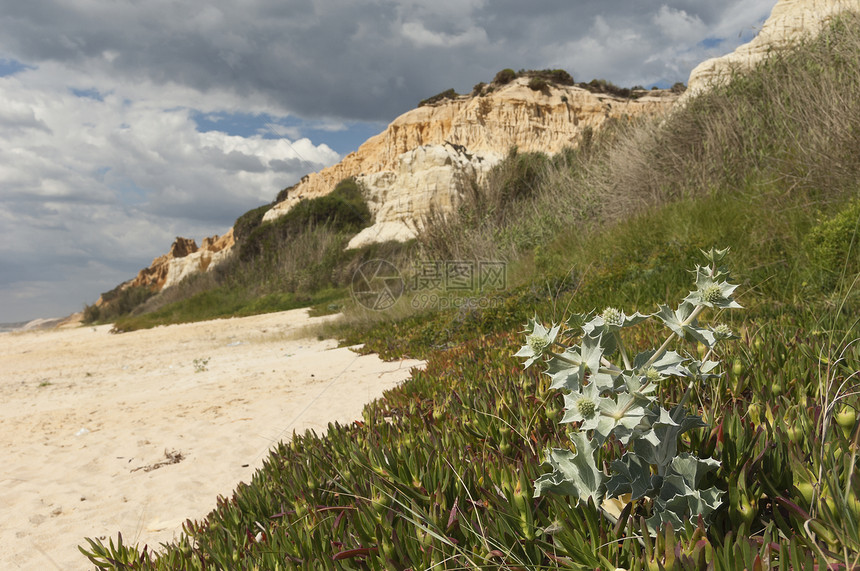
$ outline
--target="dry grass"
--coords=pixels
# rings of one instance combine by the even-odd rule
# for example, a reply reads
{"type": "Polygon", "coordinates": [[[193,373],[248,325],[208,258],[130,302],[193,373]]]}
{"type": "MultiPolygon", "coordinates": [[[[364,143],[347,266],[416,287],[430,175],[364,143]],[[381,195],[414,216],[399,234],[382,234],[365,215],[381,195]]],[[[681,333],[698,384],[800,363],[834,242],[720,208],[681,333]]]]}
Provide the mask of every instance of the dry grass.
{"type": "Polygon", "coordinates": [[[485,188],[475,189],[455,215],[431,220],[420,241],[431,256],[479,259],[512,259],[551,241],[560,232],[583,232],[598,223],[619,221],[677,199],[727,191],[742,198],[767,192],[776,210],[784,197],[807,193],[817,205],[856,192],[860,168],[860,71],[860,17],[848,13],[831,30],[793,50],[774,53],[764,65],[707,94],[699,96],[666,117],[626,125],[612,124],[576,151],[570,150],[551,159],[533,160],[523,169],[524,155],[512,154],[496,169],[485,188]]]}

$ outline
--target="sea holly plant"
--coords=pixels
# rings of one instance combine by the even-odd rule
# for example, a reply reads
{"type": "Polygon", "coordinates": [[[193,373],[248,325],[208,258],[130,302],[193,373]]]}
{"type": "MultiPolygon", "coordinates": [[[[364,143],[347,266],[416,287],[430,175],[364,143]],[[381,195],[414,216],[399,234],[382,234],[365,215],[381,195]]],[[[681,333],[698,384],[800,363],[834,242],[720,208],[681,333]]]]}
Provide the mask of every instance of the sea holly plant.
{"type": "Polygon", "coordinates": [[[719,377],[715,351],[719,343],[735,337],[725,324],[706,325],[699,321],[704,311],[741,308],[732,296],[737,286],[728,283],[729,273],[721,264],[729,249],[703,252],[709,263],[695,268],[696,287],[675,309],[662,305],[654,315],[631,314],[609,306],[599,314],[571,316],[564,329],[554,323],[549,329],[533,318],[526,326],[526,342],[516,355],[525,358],[526,368],[538,362],[546,363],[551,388],[564,391],[565,414],[561,422],[571,424],[571,447],[546,450],[546,463],[552,470],[535,481],[535,498],[547,493],[570,495],[577,501],[591,499],[599,506],[605,499],[625,497],[650,505],[651,516],[646,520],[652,533],[670,521],[674,529],[683,529],[686,521],[695,525],[700,515],[706,523],[720,504],[723,492],[714,487],[702,488],[708,474],[717,470],[720,462],[678,451],[679,438],[686,432],[707,427],[700,416],[687,409],[693,387],[719,377]],[[658,319],[668,330],[668,336],[659,347],[630,356],[621,332],[649,319],[658,319]],[[687,387],[679,403],[666,403],[661,389],[669,378],[681,379],[687,387]],[[622,445],[623,455],[603,470],[598,464],[598,450],[611,442],[622,445]],[[708,349],[702,358],[669,349],[682,341],[698,342],[708,349]],[[578,337],[579,343],[567,347],[560,339],[578,337]]]}

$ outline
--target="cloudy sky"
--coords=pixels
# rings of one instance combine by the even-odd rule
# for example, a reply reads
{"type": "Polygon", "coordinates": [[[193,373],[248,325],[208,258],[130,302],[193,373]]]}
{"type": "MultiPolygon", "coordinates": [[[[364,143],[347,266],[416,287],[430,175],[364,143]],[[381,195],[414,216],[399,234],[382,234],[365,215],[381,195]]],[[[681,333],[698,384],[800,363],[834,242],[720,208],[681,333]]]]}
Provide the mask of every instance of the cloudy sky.
{"type": "Polygon", "coordinates": [[[334,163],[422,99],[449,88],[465,93],[503,68],[525,69],[566,68],[579,82],[601,77],[621,86],[667,86],[687,79],[693,66],[707,58],[729,52],[754,35],[776,0],[290,0],[0,0],[0,323],[68,315],[145,267],[180,235],[197,239],[226,231],[241,213],[265,203],[305,174],[334,163]]]}

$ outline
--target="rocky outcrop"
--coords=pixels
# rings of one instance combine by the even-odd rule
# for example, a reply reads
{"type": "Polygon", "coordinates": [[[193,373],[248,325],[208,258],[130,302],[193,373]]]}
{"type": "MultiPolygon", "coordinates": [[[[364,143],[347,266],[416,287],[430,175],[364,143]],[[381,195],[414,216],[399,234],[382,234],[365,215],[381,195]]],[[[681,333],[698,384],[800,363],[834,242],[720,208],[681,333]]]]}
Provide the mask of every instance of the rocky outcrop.
{"type": "Polygon", "coordinates": [[[422,224],[422,215],[451,213],[465,189],[474,182],[481,184],[485,176],[500,157],[499,153],[487,152],[480,154],[469,153],[457,145],[423,145],[400,155],[394,168],[390,170],[358,176],[357,180],[366,192],[368,199],[368,207],[376,222],[356,235],[348,244],[348,248],[358,248],[372,243],[395,240],[405,241],[415,237],[422,224]]]}
{"type": "Polygon", "coordinates": [[[187,276],[200,271],[204,271],[215,265],[228,253],[234,242],[232,229],[221,236],[206,237],[199,248],[193,239],[177,237],[167,254],[155,258],[150,266],[141,270],[135,279],[128,282],[128,287],[148,287],[156,291],[178,283],[187,276]]]}
{"type": "Polygon", "coordinates": [[[609,119],[628,120],[636,116],[660,114],[672,106],[678,95],[664,91],[645,92],[637,99],[624,99],[605,94],[596,94],[577,86],[549,86],[541,92],[528,88],[528,78],[521,78],[477,96],[462,96],[419,107],[395,119],[384,132],[371,138],[338,164],[306,177],[290,191],[287,199],[274,206],[263,218],[266,222],[284,214],[301,199],[327,194],[343,179],[354,176],[363,185],[375,223],[353,239],[349,247],[392,239],[403,240],[413,237],[427,215],[452,211],[467,184],[477,181],[515,145],[520,151],[539,151],[551,154],[577,144],[584,131],[598,129],[609,119]]]}
{"type": "Polygon", "coordinates": [[[779,0],[760,31],[752,41],[737,48],[733,53],[706,61],[697,66],[691,73],[688,84],[688,88],[683,98],[685,100],[714,86],[726,83],[735,74],[750,70],[775,50],[786,47],[800,40],[816,35],[830,23],[834,17],[845,10],[860,11],[860,0],[779,0]]]}

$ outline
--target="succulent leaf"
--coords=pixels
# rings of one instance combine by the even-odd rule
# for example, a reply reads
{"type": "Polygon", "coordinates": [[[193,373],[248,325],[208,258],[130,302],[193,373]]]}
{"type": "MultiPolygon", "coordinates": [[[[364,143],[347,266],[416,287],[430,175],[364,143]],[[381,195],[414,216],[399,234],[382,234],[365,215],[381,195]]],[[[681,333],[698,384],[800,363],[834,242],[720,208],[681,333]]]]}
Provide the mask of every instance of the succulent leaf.
{"type": "Polygon", "coordinates": [[[715,509],[721,504],[722,492],[715,488],[700,490],[690,487],[683,477],[678,474],[670,474],[663,479],[659,496],[655,498],[654,507],[654,515],[646,521],[653,532],[666,523],[671,522],[673,527],[682,529],[687,521],[693,525],[700,514],[707,523],[715,509]]]}
{"type": "Polygon", "coordinates": [[[701,459],[687,453],[682,453],[674,458],[671,463],[671,471],[681,476],[688,485],[693,488],[698,488],[701,481],[704,476],[719,469],[720,462],[714,459],[701,459]]]}

